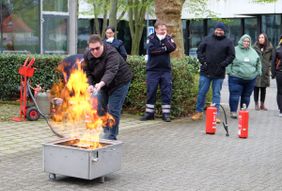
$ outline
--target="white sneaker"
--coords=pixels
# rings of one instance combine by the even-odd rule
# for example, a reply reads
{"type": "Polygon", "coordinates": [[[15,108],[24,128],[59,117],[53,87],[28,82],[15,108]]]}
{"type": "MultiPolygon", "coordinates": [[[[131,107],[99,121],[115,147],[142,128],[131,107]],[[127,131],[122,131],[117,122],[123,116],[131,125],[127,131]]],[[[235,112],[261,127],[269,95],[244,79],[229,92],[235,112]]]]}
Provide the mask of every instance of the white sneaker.
{"type": "Polygon", "coordinates": [[[230,115],[231,118],[236,119],[237,119],[237,112],[231,112],[230,115]]]}
{"type": "Polygon", "coordinates": [[[280,114],[277,116],[282,117],[282,113],[278,113],[280,114]]]}

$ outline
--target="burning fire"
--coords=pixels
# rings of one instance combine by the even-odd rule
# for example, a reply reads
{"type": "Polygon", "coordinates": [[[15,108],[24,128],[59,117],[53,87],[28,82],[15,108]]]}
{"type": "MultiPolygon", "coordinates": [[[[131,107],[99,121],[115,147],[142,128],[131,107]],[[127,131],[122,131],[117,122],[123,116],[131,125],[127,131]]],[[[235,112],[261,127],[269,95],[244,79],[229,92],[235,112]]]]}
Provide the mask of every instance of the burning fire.
{"type": "Polygon", "coordinates": [[[77,60],[77,69],[72,68],[68,74],[64,69],[64,63],[59,65],[58,69],[63,72],[64,78],[65,83],[61,82],[53,86],[51,91],[53,96],[58,98],[53,99],[55,103],[52,118],[55,122],[66,122],[74,124],[78,124],[78,122],[83,122],[86,129],[86,133],[82,135],[73,134],[72,137],[79,137],[80,141],[75,145],[78,146],[85,147],[85,145],[89,145],[89,148],[100,148],[99,137],[102,131],[102,127],[108,126],[111,127],[115,122],[113,117],[108,113],[103,116],[99,116],[97,110],[98,101],[97,100],[97,96],[93,96],[87,91],[89,84],[88,84],[86,75],[82,69],[81,64],[77,60]]]}

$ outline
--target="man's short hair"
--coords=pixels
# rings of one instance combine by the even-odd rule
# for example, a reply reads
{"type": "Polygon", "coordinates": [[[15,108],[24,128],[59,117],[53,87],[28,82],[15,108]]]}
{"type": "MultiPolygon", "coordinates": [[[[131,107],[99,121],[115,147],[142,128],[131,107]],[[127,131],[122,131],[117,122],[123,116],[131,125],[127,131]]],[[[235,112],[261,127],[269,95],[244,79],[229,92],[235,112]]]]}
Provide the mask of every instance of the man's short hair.
{"type": "Polygon", "coordinates": [[[163,21],[159,20],[158,19],[154,25],[155,30],[156,29],[160,26],[167,26],[163,21]]]}
{"type": "Polygon", "coordinates": [[[102,40],[100,36],[97,34],[92,34],[94,35],[90,35],[88,42],[88,44],[93,43],[97,43],[98,41],[101,45],[102,44],[102,40]]]}

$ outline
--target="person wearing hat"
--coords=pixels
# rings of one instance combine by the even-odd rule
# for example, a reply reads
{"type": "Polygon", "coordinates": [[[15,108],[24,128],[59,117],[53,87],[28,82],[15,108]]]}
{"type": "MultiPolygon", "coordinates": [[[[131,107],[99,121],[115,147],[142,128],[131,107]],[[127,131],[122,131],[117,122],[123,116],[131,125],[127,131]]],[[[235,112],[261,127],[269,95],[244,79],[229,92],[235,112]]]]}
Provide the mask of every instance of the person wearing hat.
{"type": "Polygon", "coordinates": [[[271,69],[272,73],[272,79],[276,78],[277,88],[277,103],[279,111],[279,117],[282,117],[282,65],[281,61],[282,57],[282,36],[281,34],[279,41],[279,45],[275,52],[274,57],[272,61],[272,65],[271,69]]]}
{"type": "MultiPolygon", "coordinates": [[[[199,87],[196,106],[196,113],[192,116],[192,120],[201,120],[203,117],[203,112],[205,104],[206,95],[209,89],[212,83],[212,93],[213,91],[212,99],[212,103],[214,103],[219,112],[220,100],[220,93],[222,86],[223,81],[225,77],[225,68],[232,62],[235,57],[235,52],[233,43],[230,39],[225,36],[226,27],[223,22],[219,22],[215,24],[215,29],[213,34],[204,38],[200,44],[197,50],[197,56],[201,64],[200,69],[199,87]]],[[[216,122],[220,124],[220,120],[217,117],[216,122]]]]}

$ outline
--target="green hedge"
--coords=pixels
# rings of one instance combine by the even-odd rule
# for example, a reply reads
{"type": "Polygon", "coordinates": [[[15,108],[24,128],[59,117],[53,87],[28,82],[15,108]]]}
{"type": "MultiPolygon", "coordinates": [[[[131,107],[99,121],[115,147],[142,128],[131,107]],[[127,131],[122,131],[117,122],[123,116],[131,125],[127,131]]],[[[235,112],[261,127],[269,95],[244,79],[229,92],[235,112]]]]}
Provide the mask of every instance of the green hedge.
{"type": "MultiPolygon", "coordinates": [[[[197,60],[190,57],[186,57],[182,59],[172,59],[173,77],[173,82],[172,107],[171,111],[173,116],[177,117],[182,116],[186,116],[195,110],[195,105],[198,88],[198,78],[199,64],[197,60]]],[[[146,70],[145,72],[146,65],[144,57],[136,56],[132,56],[127,60],[133,70],[134,76],[130,88],[127,100],[126,101],[125,108],[133,113],[137,113],[141,114],[145,111],[146,93],[146,70]]],[[[161,114],[161,101],[160,92],[158,91],[156,107],[156,112],[158,115],[161,114]]]]}
{"type": "MultiPolygon", "coordinates": [[[[14,100],[19,98],[20,75],[18,73],[20,66],[22,66],[27,56],[28,55],[12,54],[0,54],[0,92],[1,92],[0,96],[0,100],[14,100]]],[[[61,56],[56,56],[34,55],[30,55],[30,59],[35,56],[35,61],[34,65],[35,69],[34,76],[30,79],[32,85],[39,84],[45,89],[49,89],[52,85],[55,79],[56,79],[55,70],[59,61],[60,61],[64,58],[61,56]]]]}
{"type": "MultiPolygon", "coordinates": [[[[192,112],[195,108],[198,85],[198,77],[199,65],[197,60],[186,56],[184,59],[172,59],[173,75],[173,85],[172,108],[172,115],[176,117],[185,116],[192,112]]],[[[1,91],[0,100],[14,100],[19,98],[20,75],[18,73],[18,69],[23,63],[27,55],[0,54],[0,93],[1,91]]],[[[146,64],[143,56],[129,56],[128,62],[133,71],[134,75],[125,104],[125,110],[139,115],[145,111],[146,93],[146,81],[145,83],[146,73],[145,68],[146,64]]],[[[34,66],[36,70],[33,77],[31,79],[33,85],[37,84],[41,84],[45,89],[49,89],[56,80],[58,75],[56,74],[55,70],[58,64],[64,57],[59,56],[30,55],[34,56],[36,60],[34,66]]],[[[157,109],[157,114],[161,114],[161,103],[160,94],[158,90],[158,96],[156,105],[157,109]]]]}

